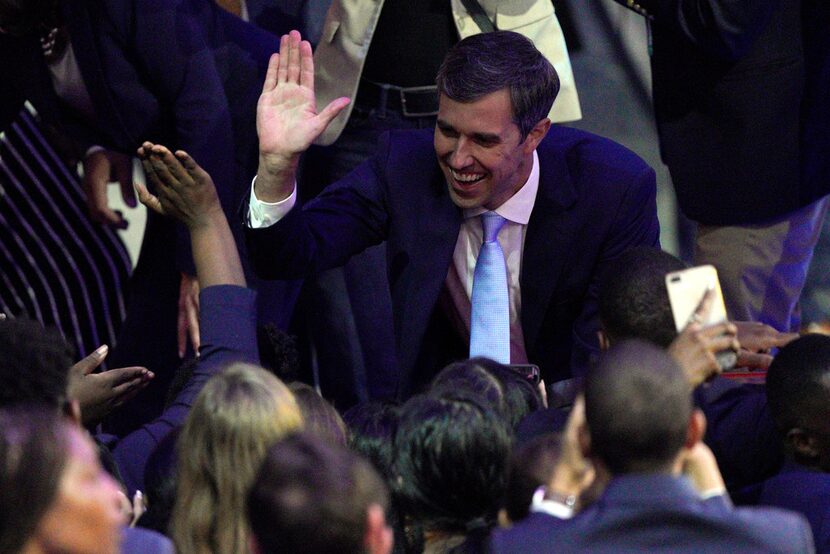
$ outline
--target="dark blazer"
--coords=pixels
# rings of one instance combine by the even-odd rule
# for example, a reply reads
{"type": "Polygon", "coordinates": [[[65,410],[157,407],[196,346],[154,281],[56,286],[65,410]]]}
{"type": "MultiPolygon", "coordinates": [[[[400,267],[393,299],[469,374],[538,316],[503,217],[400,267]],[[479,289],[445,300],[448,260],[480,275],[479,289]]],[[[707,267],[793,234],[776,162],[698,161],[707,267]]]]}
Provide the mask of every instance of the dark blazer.
{"type": "MultiPolygon", "coordinates": [[[[449,360],[431,354],[448,347],[435,342],[457,335],[439,321],[444,310],[437,308],[464,215],[452,202],[433,150],[432,130],[390,132],[381,138],[377,154],[301,209],[294,209],[273,227],[245,231],[254,267],[264,278],[294,278],[339,265],[371,245],[387,240],[387,270],[391,293],[400,374],[390,371],[390,378],[369,391],[373,397],[411,394],[449,360]]],[[[659,226],[656,215],[654,171],[635,155],[612,141],[570,128],[554,127],[539,147],[540,185],[526,233],[521,280],[522,309],[521,318],[529,361],[539,364],[547,383],[567,378],[584,368],[589,354],[597,349],[597,278],[607,262],[635,245],[658,245],[659,226]]],[[[466,357],[466,346],[455,343],[455,356],[466,357]]]]}
{"type": "Polygon", "coordinates": [[[202,343],[199,356],[191,375],[173,400],[157,418],[121,438],[101,433],[95,437],[111,450],[113,458],[131,498],[136,490],[144,490],[144,473],[148,459],[159,442],[172,430],[184,424],[193,403],[208,379],[232,363],[238,361],[257,364],[259,360],[256,333],[256,293],[248,288],[229,285],[219,285],[203,289],[200,294],[200,326],[202,343]]]}
{"type": "Polygon", "coordinates": [[[614,478],[597,502],[569,520],[561,520],[542,513],[535,513],[511,528],[494,532],[489,550],[494,553],[599,552],[618,553],[622,552],[755,553],[763,552],[792,553],[813,553],[813,544],[810,529],[802,515],[775,509],[734,509],[725,497],[716,497],[703,501],[685,478],[653,474],[641,474],[614,478]]]}
{"type": "Polygon", "coordinates": [[[830,110],[827,100],[830,90],[830,4],[821,0],[639,0],[654,17],[652,70],[654,103],[663,160],[668,164],[682,210],[691,218],[704,224],[719,225],[761,223],[800,208],[830,192],[830,110]]]}
{"type": "Polygon", "coordinates": [[[779,474],[763,483],[758,500],[758,504],[788,509],[802,513],[808,520],[812,529],[817,552],[824,553],[830,553],[830,474],[810,470],[793,462],[787,462],[779,474]]]}

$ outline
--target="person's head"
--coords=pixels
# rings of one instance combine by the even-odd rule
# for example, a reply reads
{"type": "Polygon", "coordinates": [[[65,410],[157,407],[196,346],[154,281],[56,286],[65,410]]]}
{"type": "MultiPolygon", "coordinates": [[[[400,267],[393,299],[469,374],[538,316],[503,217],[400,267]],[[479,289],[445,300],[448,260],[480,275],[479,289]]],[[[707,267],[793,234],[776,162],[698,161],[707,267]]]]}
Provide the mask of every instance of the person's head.
{"type": "Polygon", "coordinates": [[[39,322],[19,318],[0,321],[0,408],[17,403],[39,404],[53,408],[57,411],[64,408],[67,401],[67,393],[69,378],[69,369],[72,364],[72,350],[56,331],[44,328],[39,322]]]}
{"type": "Polygon", "coordinates": [[[585,413],[586,424],[580,432],[580,441],[585,456],[614,476],[632,473],[673,473],[679,471],[678,463],[687,448],[691,448],[702,438],[705,428],[705,419],[700,411],[693,409],[692,400],[684,373],[668,353],[654,345],[643,341],[633,340],[619,343],[606,352],[595,366],[588,370],[584,383],[585,413]]]}
{"type": "Polygon", "coordinates": [[[343,418],[349,430],[349,444],[352,449],[367,458],[384,478],[388,480],[392,474],[393,448],[393,441],[399,418],[400,406],[395,402],[385,401],[371,401],[355,405],[346,412],[343,418]]]}
{"type": "Polygon", "coordinates": [[[513,429],[528,414],[541,408],[542,402],[539,391],[526,379],[516,371],[502,364],[484,357],[476,357],[466,360],[453,363],[444,368],[431,382],[431,391],[439,391],[446,388],[451,389],[459,387],[483,396],[508,422],[513,429]]]}
{"type": "Polygon", "coordinates": [[[0,34],[5,33],[15,36],[24,36],[34,32],[45,26],[53,26],[56,19],[58,10],[58,0],[0,0],[0,34]]]}
{"type": "Polygon", "coordinates": [[[247,497],[247,515],[252,533],[252,550],[258,554],[275,554],[287,552],[306,554],[358,554],[362,553],[379,554],[391,551],[392,533],[385,523],[384,512],[389,505],[388,493],[382,480],[368,462],[339,445],[329,443],[310,433],[300,433],[282,439],[269,449],[247,497]]]}
{"type": "Polygon", "coordinates": [[[450,196],[454,203],[463,208],[483,207],[494,210],[524,185],[531,171],[533,152],[544,137],[550,126],[548,115],[559,89],[559,79],[552,65],[526,37],[509,30],[478,34],[463,39],[448,51],[436,78],[439,95],[439,108],[434,138],[436,155],[447,182],[450,196]]]}
{"type": "Polygon", "coordinates": [[[282,437],[303,427],[301,414],[292,394],[278,378],[263,369],[248,364],[236,363],[209,379],[195,401],[180,434],[177,450],[178,473],[177,496],[172,519],[172,533],[177,549],[182,552],[244,552],[247,542],[244,503],[248,488],[269,446],[282,437]]]}
{"type": "Polygon", "coordinates": [[[789,452],[800,463],[830,473],[830,337],[822,335],[805,335],[782,348],[772,362],[766,377],[766,392],[771,414],[789,452]]]}
{"type": "Polygon", "coordinates": [[[560,459],[562,447],[562,440],[560,435],[556,433],[551,433],[536,437],[527,443],[515,449],[511,456],[510,466],[504,503],[504,507],[507,518],[512,522],[517,522],[525,518],[529,514],[532,497],[537,488],[550,482],[560,459]]]}
{"type": "Polygon", "coordinates": [[[479,396],[461,391],[445,391],[439,396],[432,394],[412,397],[403,407],[394,443],[396,452],[394,485],[396,498],[403,513],[428,531],[455,534],[465,534],[493,523],[504,493],[511,442],[510,431],[505,421],[479,396]]]}
{"type": "Polygon", "coordinates": [[[60,416],[55,410],[40,406],[18,406],[0,410],[0,552],[62,552],[68,554],[115,554],[119,549],[121,529],[124,519],[120,509],[118,484],[101,468],[93,443],[83,430],[60,416]]]}
{"type": "Polygon", "coordinates": [[[611,262],[601,277],[598,306],[603,336],[600,341],[604,346],[628,339],[641,339],[667,349],[677,335],[665,281],[665,274],[685,269],[686,265],[683,261],[657,248],[647,247],[637,247],[624,253],[611,262]]]}
{"type": "Polygon", "coordinates": [[[336,409],[313,388],[303,382],[291,382],[289,387],[297,402],[301,413],[306,431],[317,435],[328,442],[342,446],[347,444],[347,431],[346,426],[336,409]]]}

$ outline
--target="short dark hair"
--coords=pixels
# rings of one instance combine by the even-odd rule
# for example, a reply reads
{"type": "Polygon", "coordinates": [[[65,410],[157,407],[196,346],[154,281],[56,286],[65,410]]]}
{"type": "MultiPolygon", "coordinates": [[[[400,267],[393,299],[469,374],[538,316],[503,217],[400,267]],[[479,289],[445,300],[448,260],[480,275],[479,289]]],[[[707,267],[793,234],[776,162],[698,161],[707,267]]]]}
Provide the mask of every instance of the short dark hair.
{"type": "Polygon", "coordinates": [[[511,428],[515,428],[524,417],[542,407],[541,395],[534,386],[510,367],[485,357],[475,357],[462,361],[453,363],[445,367],[431,382],[431,391],[460,387],[480,395],[488,400],[490,404],[507,420],[511,428]]]}
{"type": "Polygon", "coordinates": [[[59,16],[58,0],[0,0],[0,27],[13,36],[24,36],[35,32],[42,23],[54,27],[59,16]]]}
{"type": "Polygon", "coordinates": [[[371,401],[355,405],[344,413],[343,418],[349,430],[349,444],[352,449],[367,458],[384,478],[389,480],[392,473],[392,465],[394,456],[393,442],[398,423],[400,407],[396,401],[371,401]]]}
{"type": "Polygon", "coordinates": [[[282,439],[270,448],[247,497],[247,514],[251,529],[260,547],[265,554],[296,552],[308,554],[337,553],[363,553],[368,508],[375,503],[384,509],[388,508],[388,494],[384,483],[367,461],[344,448],[328,443],[309,433],[300,433],[282,439]]]}
{"type": "Polygon", "coordinates": [[[629,339],[645,340],[664,348],[668,347],[677,335],[665,281],[665,274],[687,268],[686,264],[674,256],[654,247],[638,247],[627,251],[609,263],[601,278],[598,305],[600,319],[607,336],[613,342],[629,339]]]}
{"type": "Polygon", "coordinates": [[[19,552],[34,533],[40,520],[47,512],[59,489],[61,476],[66,463],[68,448],[67,422],[57,412],[42,405],[21,405],[0,409],[0,552],[19,552]]]}
{"type": "Polygon", "coordinates": [[[685,443],[689,421],[692,413],[692,400],[683,371],[665,351],[648,342],[636,341],[622,341],[603,355],[597,365],[589,369],[585,381],[585,399],[586,421],[590,436],[592,456],[603,462],[613,476],[636,472],[660,472],[666,470],[685,443]]]}
{"type": "Polygon", "coordinates": [[[561,435],[557,433],[549,433],[534,438],[525,444],[515,449],[511,457],[510,467],[504,504],[505,509],[511,521],[516,522],[525,518],[529,513],[534,492],[539,486],[548,484],[553,476],[561,455],[561,435]]]}
{"type": "Polygon", "coordinates": [[[509,30],[477,34],[463,39],[449,50],[438,72],[436,81],[439,92],[454,101],[465,103],[473,102],[491,93],[507,88],[510,94],[514,121],[518,127],[523,141],[538,122],[547,117],[560,88],[559,77],[551,64],[529,39],[518,33],[509,30]]]}
{"type": "Polygon", "coordinates": [[[766,379],[766,391],[770,411],[778,429],[783,435],[795,428],[810,429],[810,420],[828,413],[830,406],[830,337],[822,335],[810,334],[801,337],[782,348],[777,354],[769,368],[766,379]]]}
{"type": "Polygon", "coordinates": [[[505,490],[508,462],[511,446],[511,436],[507,424],[481,397],[468,392],[443,390],[440,397],[433,394],[412,397],[403,407],[395,439],[395,470],[397,478],[393,482],[397,501],[404,515],[408,516],[428,530],[465,533],[471,529],[488,525],[494,521],[505,490]]]}
{"type": "Polygon", "coordinates": [[[32,320],[19,318],[0,321],[0,408],[18,403],[40,404],[60,409],[66,400],[70,366],[72,365],[72,350],[59,333],[51,329],[44,329],[40,323],[32,320]]]}

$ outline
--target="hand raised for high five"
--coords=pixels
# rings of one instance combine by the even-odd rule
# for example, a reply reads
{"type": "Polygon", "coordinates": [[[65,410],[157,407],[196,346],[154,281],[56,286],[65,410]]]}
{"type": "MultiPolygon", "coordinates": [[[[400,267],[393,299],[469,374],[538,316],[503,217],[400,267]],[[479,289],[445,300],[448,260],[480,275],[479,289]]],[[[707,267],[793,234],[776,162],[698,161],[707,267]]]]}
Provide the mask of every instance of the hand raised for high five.
{"type": "Polygon", "coordinates": [[[313,55],[310,43],[301,39],[300,32],[293,31],[281,37],[279,54],[272,54],[257,109],[257,127],[260,154],[256,193],[260,200],[271,202],[281,200],[290,194],[293,187],[294,175],[299,157],[325,129],[331,121],[349,102],[348,98],[342,97],[335,100],[318,113],[315,99],[313,55]]]}

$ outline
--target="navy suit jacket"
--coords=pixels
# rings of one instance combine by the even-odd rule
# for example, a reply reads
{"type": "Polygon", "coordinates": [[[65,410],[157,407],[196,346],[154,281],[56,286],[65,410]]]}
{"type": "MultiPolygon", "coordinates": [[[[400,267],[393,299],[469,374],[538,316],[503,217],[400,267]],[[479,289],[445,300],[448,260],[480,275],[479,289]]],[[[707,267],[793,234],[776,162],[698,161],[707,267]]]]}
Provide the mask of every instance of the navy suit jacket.
{"type": "MultiPolygon", "coordinates": [[[[381,137],[377,154],[301,209],[295,209],[272,227],[245,231],[254,268],[263,278],[297,278],[345,263],[350,257],[372,245],[387,240],[387,272],[390,285],[400,374],[391,370],[384,383],[370,383],[372,397],[408,396],[431,378],[450,359],[442,359],[440,351],[449,352],[446,337],[458,335],[441,317],[443,310],[437,309],[463,218],[462,210],[452,203],[433,148],[432,130],[394,131],[381,137]]],[[[521,320],[529,360],[539,365],[548,383],[568,378],[585,368],[589,354],[597,349],[597,292],[599,275],[609,260],[636,245],[659,246],[654,171],[638,157],[617,143],[579,130],[554,126],[538,148],[541,182],[526,233],[520,282],[522,299],[521,320]]],[[[466,345],[455,343],[455,359],[466,357],[466,345]]]]}
{"type": "Polygon", "coordinates": [[[817,552],[824,553],[830,553],[830,474],[810,470],[793,462],[787,462],[779,474],[763,483],[758,500],[758,504],[788,509],[802,513],[808,520],[812,529],[817,552]]]}
{"type": "Polygon", "coordinates": [[[494,531],[489,549],[494,553],[597,552],[621,552],[756,553],[760,552],[801,553],[813,552],[813,543],[809,526],[802,516],[782,510],[772,509],[734,509],[724,496],[701,500],[687,479],[664,475],[645,475],[641,474],[615,478],[597,502],[569,520],[561,520],[543,513],[534,513],[509,529],[494,531]]]}

